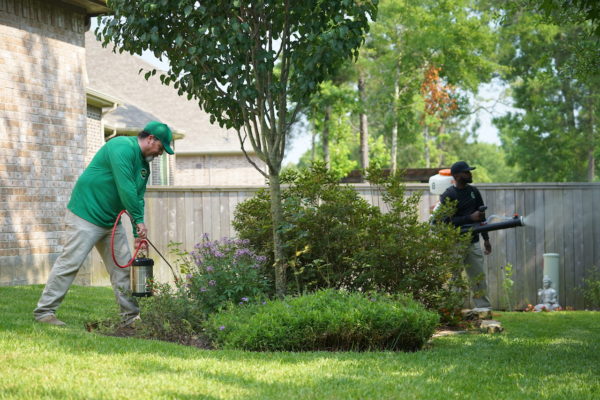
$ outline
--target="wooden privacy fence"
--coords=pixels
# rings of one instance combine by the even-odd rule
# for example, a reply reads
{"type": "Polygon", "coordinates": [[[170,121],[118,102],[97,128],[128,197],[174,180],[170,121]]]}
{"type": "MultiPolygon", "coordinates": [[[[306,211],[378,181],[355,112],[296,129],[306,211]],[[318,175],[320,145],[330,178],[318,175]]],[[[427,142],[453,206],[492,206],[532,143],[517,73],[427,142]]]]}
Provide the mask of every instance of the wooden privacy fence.
{"type": "MultiPolygon", "coordinates": [[[[508,263],[513,266],[511,304],[520,308],[537,302],[537,290],[542,287],[543,253],[558,253],[560,257],[560,283],[555,287],[559,292],[561,305],[584,309],[583,295],[580,289],[582,281],[591,267],[600,265],[600,183],[545,183],[541,184],[477,184],[488,207],[487,215],[501,215],[512,216],[515,212],[525,217],[526,226],[490,232],[493,253],[485,258],[490,298],[495,308],[506,308],[508,297],[503,288],[504,268],[508,263]]],[[[146,196],[146,218],[150,239],[165,255],[170,241],[183,243],[182,247],[190,252],[206,233],[212,239],[235,236],[231,223],[236,205],[253,195],[260,187],[149,187],[146,196]]],[[[430,194],[426,184],[408,184],[408,193],[423,192],[418,211],[422,220],[426,220],[439,197],[430,194]]],[[[354,184],[355,189],[370,203],[385,208],[380,191],[376,188],[363,184],[354,184]]],[[[108,284],[108,278],[96,254],[93,261],[92,284],[108,284]]],[[[157,264],[155,274],[159,280],[168,280],[171,272],[157,254],[150,254],[157,264]]]]}

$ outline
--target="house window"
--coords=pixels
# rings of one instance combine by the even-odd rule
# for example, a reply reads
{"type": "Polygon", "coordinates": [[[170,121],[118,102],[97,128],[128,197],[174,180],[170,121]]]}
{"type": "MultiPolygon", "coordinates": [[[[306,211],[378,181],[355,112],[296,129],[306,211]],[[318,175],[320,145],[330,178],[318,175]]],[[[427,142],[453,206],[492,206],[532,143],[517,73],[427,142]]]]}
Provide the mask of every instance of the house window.
{"type": "Polygon", "coordinates": [[[152,185],[165,186],[170,185],[170,168],[169,164],[168,155],[164,153],[160,156],[154,159],[151,164],[151,178],[150,182],[152,185]]]}

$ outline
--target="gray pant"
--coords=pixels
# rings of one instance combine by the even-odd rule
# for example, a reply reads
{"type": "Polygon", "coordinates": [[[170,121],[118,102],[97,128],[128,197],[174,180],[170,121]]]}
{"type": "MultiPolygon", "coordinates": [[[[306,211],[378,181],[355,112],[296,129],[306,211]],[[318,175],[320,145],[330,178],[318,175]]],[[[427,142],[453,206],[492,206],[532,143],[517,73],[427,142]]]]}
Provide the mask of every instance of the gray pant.
{"type": "Polygon", "coordinates": [[[491,307],[491,304],[487,295],[487,289],[486,276],[484,268],[484,258],[480,243],[476,242],[471,244],[467,251],[464,262],[467,266],[466,271],[470,282],[473,301],[476,308],[485,307],[491,307]]]}
{"type": "MultiPolygon", "coordinates": [[[[67,210],[66,222],[67,226],[67,238],[61,254],[54,263],[46,285],[34,313],[34,317],[38,319],[54,314],[64,298],[77,273],[94,246],[99,252],[108,271],[117,302],[120,306],[123,322],[129,322],[139,314],[139,310],[136,300],[123,292],[130,290],[130,268],[119,268],[113,261],[110,243],[112,228],[104,228],[93,224],[79,217],[67,210]]],[[[114,250],[117,261],[122,265],[128,262],[131,257],[128,241],[123,226],[119,224],[115,233],[114,250]]]]}

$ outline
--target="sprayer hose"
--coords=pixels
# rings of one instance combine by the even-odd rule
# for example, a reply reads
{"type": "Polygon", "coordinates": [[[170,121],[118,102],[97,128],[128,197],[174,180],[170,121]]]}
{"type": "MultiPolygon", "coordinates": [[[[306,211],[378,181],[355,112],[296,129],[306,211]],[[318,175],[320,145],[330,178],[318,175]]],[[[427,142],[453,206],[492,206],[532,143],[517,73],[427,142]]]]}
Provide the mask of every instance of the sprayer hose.
{"type": "Polygon", "coordinates": [[[122,210],[118,215],[112,229],[111,238],[111,252],[114,263],[120,268],[126,268],[132,265],[137,256],[138,253],[144,242],[149,243],[148,239],[142,239],[139,244],[137,248],[135,249],[133,257],[129,260],[127,264],[123,265],[119,264],[119,263],[116,259],[114,249],[114,239],[117,226],[123,214],[127,214],[132,221],[133,221],[130,215],[126,210],[122,210]]]}

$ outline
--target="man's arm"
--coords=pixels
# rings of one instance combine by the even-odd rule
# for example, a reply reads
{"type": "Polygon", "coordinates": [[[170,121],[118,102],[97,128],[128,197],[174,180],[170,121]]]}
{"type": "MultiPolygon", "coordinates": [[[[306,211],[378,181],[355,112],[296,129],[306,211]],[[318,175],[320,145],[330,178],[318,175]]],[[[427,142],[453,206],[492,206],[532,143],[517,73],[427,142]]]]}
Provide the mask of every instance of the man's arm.
{"type": "MultiPolygon", "coordinates": [[[[458,216],[454,214],[450,219],[444,222],[450,222],[456,226],[460,226],[469,224],[473,224],[474,220],[472,220],[470,215],[464,216],[458,216]]],[[[454,201],[458,201],[457,196],[453,192],[451,187],[444,192],[440,197],[440,204],[444,204],[446,201],[450,200],[454,201]]]]}
{"type": "MultiPolygon", "coordinates": [[[[488,232],[482,232],[481,235],[484,241],[484,254],[488,255],[492,253],[492,248],[491,244],[489,240],[489,236],[488,232]]],[[[476,187],[473,187],[475,194],[478,210],[481,206],[485,206],[481,195],[479,191],[476,187]]]]}

